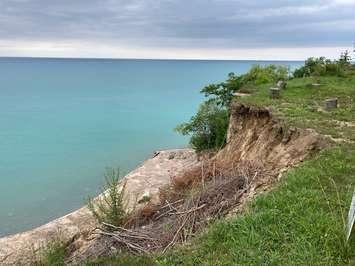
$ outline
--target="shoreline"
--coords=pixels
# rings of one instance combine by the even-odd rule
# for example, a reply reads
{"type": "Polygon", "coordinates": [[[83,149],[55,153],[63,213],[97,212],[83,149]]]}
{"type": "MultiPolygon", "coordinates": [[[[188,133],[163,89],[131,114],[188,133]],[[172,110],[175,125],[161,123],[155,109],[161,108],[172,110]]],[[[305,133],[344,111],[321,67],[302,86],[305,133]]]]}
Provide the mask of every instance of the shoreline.
{"type": "MultiPolygon", "coordinates": [[[[31,230],[6,236],[0,238],[0,264],[11,265],[18,263],[27,263],[33,260],[34,254],[40,253],[42,249],[55,240],[69,241],[75,238],[79,234],[93,230],[97,224],[91,213],[85,205],[83,207],[31,230]]],[[[189,168],[197,165],[197,157],[193,149],[184,148],[180,149],[174,149],[159,151],[155,152],[152,157],[143,162],[144,163],[122,178],[127,181],[126,188],[127,193],[125,199],[128,203],[128,208],[132,208],[139,199],[139,197],[149,194],[153,201],[156,196],[160,187],[169,183],[172,173],[176,174],[189,168]]]]}

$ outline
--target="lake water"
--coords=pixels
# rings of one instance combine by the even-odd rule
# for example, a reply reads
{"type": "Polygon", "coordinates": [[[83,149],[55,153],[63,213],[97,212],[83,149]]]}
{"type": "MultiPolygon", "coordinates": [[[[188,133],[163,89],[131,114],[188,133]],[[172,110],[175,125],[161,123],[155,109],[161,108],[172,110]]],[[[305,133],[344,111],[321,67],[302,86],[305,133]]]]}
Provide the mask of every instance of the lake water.
{"type": "MultiPolygon", "coordinates": [[[[196,112],[198,105],[204,98],[198,91],[206,84],[224,80],[229,72],[244,73],[255,63],[269,64],[278,62],[233,61],[125,60],[0,58],[0,236],[30,229],[63,215],[83,205],[86,196],[98,193],[105,167],[119,167],[126,173],[138,165],[156,150],[187,146],[188,139],[174,133],[173,129],[177,124],[187,120],[196,112]]],[[[302,64],[299,62],[281,62],[292,67],[302,64]]]]}

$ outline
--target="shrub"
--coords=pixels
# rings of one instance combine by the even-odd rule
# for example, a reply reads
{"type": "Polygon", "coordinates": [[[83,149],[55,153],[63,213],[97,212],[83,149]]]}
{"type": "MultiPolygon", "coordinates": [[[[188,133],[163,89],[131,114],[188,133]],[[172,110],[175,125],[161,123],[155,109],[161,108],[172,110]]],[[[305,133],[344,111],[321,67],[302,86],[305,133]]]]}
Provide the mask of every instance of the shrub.
{"type": "Polygon", "coordinates": [[[287,80],[288,78],[289,71],[287,67],[283,66],[270,65],[264,66],[258,65],[254,65],[250,70],[250,71],[243,76],[243,81],[244,83],[248,83],[250,82],[254,84],[259,85],[269,83],[276,82],[280,80],[287,80]]]}
{"type": "Polygon", "coordinates": [[[217,149],[223,147],[226,141],[226,137],[229,117],[227,109],[218,105],[216,101],[212,100],[209,100],[200,105],[199,109],[196,115],[191,118],[189,122],[179,125],[175,130],[183,135],[191,135],[190,142],[191,146],[198,152],[208,149],[217,149]]]}
{"type": "Polygon", "coordinates": [[[99,223],[105,223],[113,225],[118,226],[122,225],[125,220],[127,216],[123,200],[123,197],[125,189],[125,184],[123,184],[121,188],[119,187],[120,183],[120,174],[119,169],[113,169],[107,168],[105,174],[105,184],[102,191],[102,194],[96,199],[89,198],[88,203],[88,208],[99,223]]]}
{"type": "Polygon", "coordinates": [[[313,57],[309,58],[305,61],[305,65],[295,70],[293,74],[294,78],[299,78],[311,76],[315,76],[334,75],[343,77],[348,69],[351,67],[351,59],[347,51],[342,53],[339,60],[331,60],[324,57],[315,58],[313,57]]]}

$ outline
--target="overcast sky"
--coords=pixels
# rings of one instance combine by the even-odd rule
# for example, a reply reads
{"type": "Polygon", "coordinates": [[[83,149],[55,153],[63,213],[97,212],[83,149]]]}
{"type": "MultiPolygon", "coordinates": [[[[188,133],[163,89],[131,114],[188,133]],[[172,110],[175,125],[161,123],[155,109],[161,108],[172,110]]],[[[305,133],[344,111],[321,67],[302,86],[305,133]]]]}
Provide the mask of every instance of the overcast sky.
{"type": "Polygon", "coordinates": [[[218,59],[303,59],[311,55],[323,55],[335,58],[343,49],[351,49],[355,38],[355,0],[301,0],[297,1],[285,0],[246,0],[83,0],[0,0],[0,56],[89,57],[148,58],[195,58],[218,59]]]}

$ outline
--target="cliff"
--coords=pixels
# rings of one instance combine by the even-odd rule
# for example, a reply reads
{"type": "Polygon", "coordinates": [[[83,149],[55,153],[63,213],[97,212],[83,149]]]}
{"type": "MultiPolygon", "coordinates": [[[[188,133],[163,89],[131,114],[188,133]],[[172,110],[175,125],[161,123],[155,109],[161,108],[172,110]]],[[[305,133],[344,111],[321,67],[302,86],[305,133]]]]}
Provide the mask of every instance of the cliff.
{"type": "MultiPolygon", "coordinates": [[[[324,144],[324,140],[313,130],[308,129],[288,128],[275,118],[271,110],[267,108],[254,107],[237,103],[232,106],[227,141],[227,145],[213,157],[205,162],[204,165],[217,165],[220,169],[247,162],[262,165],[263,171],[267,172],[262,179],[255,180],[252,191],[261,186],[265,186],[276,181],[280,173],[289,167],[297,164],[312,152],[321,148],[324,144]]],[[[83,235],[87,236],[96,225],[94,220],[87,208],[84,207],[74,212],[33,230],[0,239],[0,261],[1,265],[27,264],[36,259],[36,255],[44,247],[54,239],[60,239],[69,243],[83,235]]],[[[159,188],[170,183],[171,176],[183,178],[187,176],[198,176],[193,174],[201,171],[201,166],[194,152],[188,149],[157,152],[154,157],[148,160],[141,166],[127,175],[126,199],[130,208],[142,195],[149,195],[150,201],[159,201],[158,194],[159,188]]],[[[77,245],[77,249],[85,248],[85,241],[77,245]]]]}

